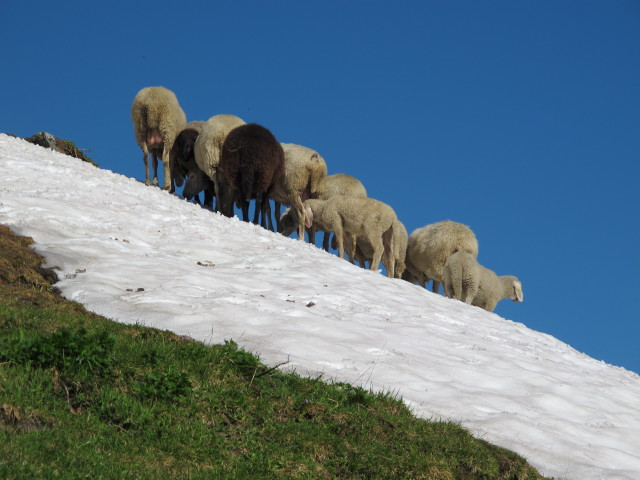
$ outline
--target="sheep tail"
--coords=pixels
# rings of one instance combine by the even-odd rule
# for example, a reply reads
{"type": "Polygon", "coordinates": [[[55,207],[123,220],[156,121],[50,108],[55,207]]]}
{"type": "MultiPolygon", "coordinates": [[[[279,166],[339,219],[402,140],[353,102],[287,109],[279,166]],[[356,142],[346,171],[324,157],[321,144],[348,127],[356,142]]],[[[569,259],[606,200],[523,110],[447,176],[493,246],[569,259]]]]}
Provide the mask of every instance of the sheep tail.
{"type": "Polygon", "coordinates": [[[239,180],[239,189],[241,193],[242,199],[248,203],[251,199],[253,191],[254,177],[254,168],[248,168],[242,172],[241,177],[239,180]]]}

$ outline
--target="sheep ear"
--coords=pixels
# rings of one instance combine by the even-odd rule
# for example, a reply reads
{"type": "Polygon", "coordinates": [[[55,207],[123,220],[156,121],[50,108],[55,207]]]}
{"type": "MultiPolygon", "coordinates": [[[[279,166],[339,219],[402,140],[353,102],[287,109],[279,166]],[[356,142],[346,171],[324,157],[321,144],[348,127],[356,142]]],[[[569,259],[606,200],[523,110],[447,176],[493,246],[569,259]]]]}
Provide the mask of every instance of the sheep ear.
{"type": "Polygon", "coordinates": [[[518,281],[514,281],[514,292],[515,296],[514,301],[518,302],[522,302],[524,298],[522,286],[520,282],[518,281]]]}
{"type": "Polygon", "coordinates": [[[305,212],[305,226],[310,229],[313,223],[313,213],[310,207],[306,207],[305,212]]]}

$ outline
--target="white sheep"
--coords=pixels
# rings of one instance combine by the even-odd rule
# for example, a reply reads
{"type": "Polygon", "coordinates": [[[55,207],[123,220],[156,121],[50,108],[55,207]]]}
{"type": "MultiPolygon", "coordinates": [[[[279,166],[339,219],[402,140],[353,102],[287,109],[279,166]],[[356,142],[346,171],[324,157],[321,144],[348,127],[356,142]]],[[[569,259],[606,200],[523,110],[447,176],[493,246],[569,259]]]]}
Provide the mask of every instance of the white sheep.
{"type": "Polygon", "coordinates": [[[135,137],[138,144],[143,152],[143,159],[145,167],[145,184],[150,185],[158,185],[157,169],[159,156],[162,160],[164,168],[164,189],[170,190],[172,186],[170,167],[170,152],[176,137],[180,131],[186,124],[186,116],[180,106],[174,93],[164,87],[145,87],[137,93],[132,104],[131,113],[135,137]],[[152,154],[153,182],[150,181],[148,154],[152,154]]]}
{"type": "Polygon", "coordinates": [[[521,282],[514,276],[498,276],[491,270],[479,264],[476,258],[468,252],[459,251],[450,256],[445,263],[444,270],[444,287],[445,293],[448,297],[457,299],[492,312],[500,300],[510,298],[515,302],[522,302],[524,298],[521,282]]]}
{"type": "Polygon", "coordinates": [[[417,229],[409,236],[406,255],[406,264],[405,279],[414,279],[424,287],[428,280],[433,280],[432,292],[437,293],[440,285],[444,280],[444,265],[447,259],[454,253],[458,251],[467,251],[477,258],[478,252],[478,243],[474,233],[468,226],[448,220],[428,225],[417,229]]]}
{"type": "Polygon", "coordinates": [[[445,262],[443,271],[444,275],[443,281],[444,293],[447,297],[459,300],[465,303],[470,304],[477,294],[480,280],[480,265],[471,253],[464,251],[458,251],[451,255],[445,262]]]}
{"type": "Polygon", "coordinates": [[[356,237],[364,237],[372,244],[373,254],[370,270],[377,270],[383,255],[392,257],[386,260],[391,268],[387,269],[387,276],[394,277],[393,244],[393,223],[396,218],[394,210],[385,203],[369,198],[354,197],[341,195],[337,195],[327,200],[309,199],[304,203],[306,218],[306,225],[309,229],[313,224],[317,229],[327,232],[334,232],[340,257],[344,259],[344,245],[343,240],[345,235],[351,235],[352,248],[349,255],[352,259],[355,255],[356,237]]]}
{"type": "MultiPolygon", "coordinates": [[[[367,193],[365,188],[361,182],[353,176],[341,173],[324,176],[320,182],[318,199],[326,200],[337,195],[344,195],[358,197],[367,197],[367,193]]],[[[295,209],[287,209],[280,218],[279,232],[286,236],[290,236],[299,227],[300,217],[295,209]]],[[[329,242],[330,232],[325,232],[323,240],[323,247],[325,251],[329,251],[329,242]]],[[[315,233],[316,229],[313,227],[307,229],[310,243],[315,243],[315,233]]]]}
{"type": "Polygon", "coordinates": [[[220,114],[210,117],[203,127],[197,139],[194,147],[195,159],[198,166],[209,178],[214,183],[214,187],[216,199],[216,210],[228,216],[233,216],[233,191],[227,183],[223,175],[219,171],[221,150],[225,139],[230,131],[237,127],[246,124],[243,120],[237,116],[225,114],[220,114]]]}
{"type": "Polygon", "coordinates": [[[280,219],[280,204],[290,205],[296,213],[298,239],[304,240],[304,226],[305,222],[303,204],[306,199],[319,197],[321,184],[327,173],[326,162],[320,154],[309,148],[299,145],[287,143],[281,143],[285,157],[285,167],[284,174],[276,184],[270,194],[270,198],[274,200],[277,229],[281,232],[280,219]]]}
{"type": "Polygon", "coordinates": [[[408,243],[408,233],[403,223],[397,219],[393,222],[393,246],[394,268],[394,277],[400,279],[402,276],[406,268],[406,254],[408,243]]]}
{"type": "MultiPolygon", "coordinates": [[[[393,254],[392,258],[394,263],[393,267],[389,266],[387,256],[383,256],[383,264],[387,270],[393,268],[395,278],[402,278],[406,268],[405,262],[408,239],[408,234],[406,228],[402,222],[396,218],[393,223],[392,227],[393,235],[393,254]]],[[[359,262],[361,267],[365,268],[365,262],[371,262],[374,254],[372,244],[364,237],[357,237],[356,241],[355,258],[350,258],[351,264],[355,261],[359,262]]],[[[344,240],[344,247],[347,252],[352,251],[351,239],[351,235],[345,235],[344,240]]],[[[336,240],[334,236],[331,247],[336,248],[336,240]]]]}

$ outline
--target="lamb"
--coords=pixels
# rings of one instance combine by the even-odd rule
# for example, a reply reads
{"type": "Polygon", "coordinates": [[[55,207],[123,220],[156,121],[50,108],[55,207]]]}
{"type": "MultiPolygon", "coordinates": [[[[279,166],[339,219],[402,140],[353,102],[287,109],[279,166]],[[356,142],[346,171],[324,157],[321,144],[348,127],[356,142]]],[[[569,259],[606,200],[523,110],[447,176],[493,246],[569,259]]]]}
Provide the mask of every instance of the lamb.
{"type": "Polygon", "coordinates": [[[281,180],[285,170],[285,155],[282,146],[268,129],[260,125],[252,123],[239,126],[230,131],[223,144],[220,157],[220,169],[226,180],[233,190],[237,191],[243,214],[243,220],[248,222],[248,207],[251,198],[255,197],[256,203],[253,223],[258,223],[259,212],[262,212],[262,227],[273,229],[273,223],[271,218],[269,206],[269,196],[277,182],[281,180]],[[264,218],[268,216],[268,223],[264,218]]]}
{"type": "Polygon", "coordinates": [[[458,251],[449,257],[445,263],[444,270],[444,287],[445,293],[448,297],[457,299],[492,312],[500,300],[510,298],[515,302],[522,302],[524,298],[521,282],[514,276],[498,276],[491,270],[479,264],[474,256],[468,252],[458,251]]]}
{"type": "MultiPolygon", "coordinates": [[[[353,176],[341,173],[325,176],[322,180],[319,189],[318,199],[326,200],[337,195],[345,195],[357,197],[367,197],[367,191],[361,182],[353,176]]],[[[290,210],[286,210],[280,218],[279,232],[286,236],[291,235],[299,225],[300,217],[295,209],[290,210]]],[[[329,251],[329,242],[330,232],[325,232],[323,240],[323,247],[325,251],[329,251]]],[[[310,227],[307,231],[310,243],[315,243],[315,227],[310,227]]],[[[302,237],[299,232],[299,238],[304,238],[302,237]]]]}
{"type": "Polygon", "coordinates": [[[201,121],[193,121],[188,123],[184,129],[178,134],[170,153],[170,163],[172,182],[172,186],[171,193],[175,192],[175,188],[182,186],[186,178],[186,182],[183,192],[183,197],[188,200],[193,200],[198,199],[199,192],[204,190],[204,206],[213,210],[213,202],[214,188],[213,183],[198,166],[195,160],[194,147],[199,134],[206,122],[201,121]]]}
{"type": "Polygon", "coordinates": [[[443,271],[444,275],[443,284],[444,292],[447,297],[459,300],[465,303],[470,304],[477,294],[481,272],[481,268],[475,257],[471,253],[464,251],[458,251],[451,255],[445,262],[443,271]]]}
{"type": "Polygon", "coordinates": [[[415,279],[424,287],[427,281],[433,280],[432,292],[437,293],[440,285],[444,280],[444,265],[447,259],[454,253],[458,251],[467,251],[477,259],[478,251],[478,243],[474,233],[468,226],[452,221],[442,221],[416,229],[409,237],[406,256],[406,272],[405,277],[415,279]]]}
{"type": "Polygon", "coordinates": [[[392,258],[394,249],[393,244],[393,223],[396,218],[396,214],[392,208],[382,202],[370,198],[366,198],[337,195],[327,200],[309,199],[304,203],[307,227],[313,226],[325,232],[334,232],[340,257],[344,259],[344,235],[351,235],[351,247],[350,258],[354,258],[356,242],[356,237],[364,237],[372,244],[373,254],[370,269],[377,270],[383,255],[387,256],[386,260],[391,267],[387,271],[388,277],[394,277],[394,271],[392,258]]]}
{"type": "Polygon", "coordinates": [[[274,187],[270,195],[275,202],[275,213],[278,232],[281,232],[280,217],[280,204],[292,206],[296,214],[298,238],[304,240],[304,226],[305,220],[304,216],[303,203],[307,198],[318,198],[321,190],[321,184],[327,173],[326,163],[322,156],[312,149],[299,145],[287,143],[282,143],[285,159],[285,167],[284,174],[274,187]]]}
{"type": "MultiPolygon", "coordinates": [[[[394,263],[394,277],[399,279],[402,278],[406,268],[405,261],[408,238],[407,230],[402,222],[396,218],[393,223],[392,227],[393,231],[393,245],[394,249],[392,258],[394,263]]],[[[363,268],[365,267],[365,262],[371,262],[373,255],[373,249],[369,241],[364,237],[358,237],[356,241],[355,258],[350,258],[351,262],[358,261],[363,268]]],[[[344,239],[345,251],[351,251],[352,248],[350,235],[346,235],[344,239]]],[[[391,267],[387,261],[383,256],[383,264],[388,271],[391,267]]],[[[336,240],[334,235],[331,246],[335,249],[337,244],[336,240]]]]}
{"type": "Polygon", "coordinates": [[[143,159],[145,167],[145,185],[158,185],[157,169],[158,165],[158,157],[162,160],[164,168],[164,189],[170,190],[172,186],[169,161],[171,148],[177,135],[186,124],[186,116],[180,106],[174,93],[164,87],[145,87],[137,93],[132,103],[131,114],[136,140],[143,152],[143,159]],[[149,164],[149,152],[152,156],[153,182],[150,181],[149,164]]]}
{"type": "Polygon", "coordinates": [[[220,155],[223,143],[229,132],[235,128],[246,123],[237,116],[225,114],[220,114],[210,117],[203,127],[195,143],[194,150],[196,163],[199,168],[214,184],[214,194],[216,197],[216,210],[225,215],[231,217],[233,214],[233,193],[222,174],[218,172],[220,164],[220,155]]]}
{"type": "Polygon", "coordinates": [[[401,279],[406,267],[405,261],[408,242],[408,233],[403,223],[397,219],[393,222],[393,246],[394,268],[394,278],[401,279]]]}

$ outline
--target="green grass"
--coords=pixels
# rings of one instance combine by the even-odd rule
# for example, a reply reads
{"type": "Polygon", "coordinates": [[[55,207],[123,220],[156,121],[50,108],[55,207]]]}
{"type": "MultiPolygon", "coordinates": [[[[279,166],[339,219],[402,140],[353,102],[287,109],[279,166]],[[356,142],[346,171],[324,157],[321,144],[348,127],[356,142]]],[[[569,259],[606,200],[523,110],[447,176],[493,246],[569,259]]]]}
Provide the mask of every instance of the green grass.
{"type": "Polygon", "coordinates": [[[540,475],[518,455],[475,438],[457,424],[416,419],[398,398],[389,394],[376,394],[345,384],[336,384],[282,373],[267,366],[229,340],[225,344],[208,347],[168,332],[111,322],[59,297],[46,281],[37,256],[28,247],[29,240],[16,237],[0,227],[0,479],[135,479],[139,478],[230,479],[540,479],[540,475]]]}

